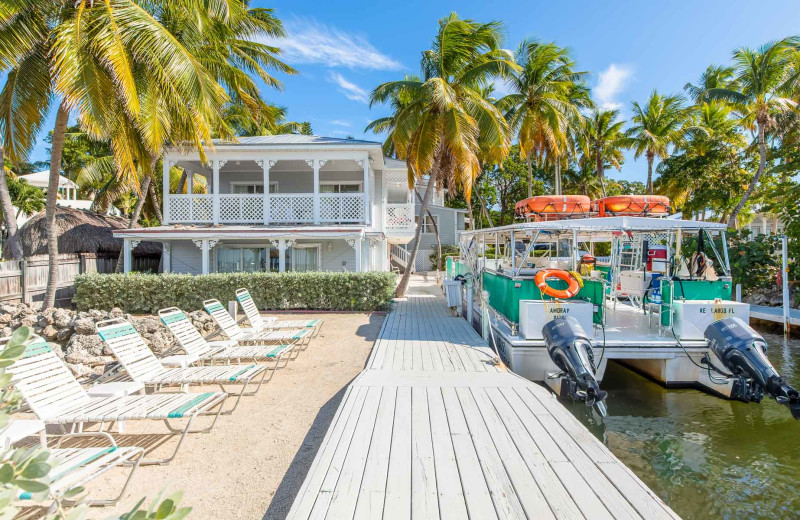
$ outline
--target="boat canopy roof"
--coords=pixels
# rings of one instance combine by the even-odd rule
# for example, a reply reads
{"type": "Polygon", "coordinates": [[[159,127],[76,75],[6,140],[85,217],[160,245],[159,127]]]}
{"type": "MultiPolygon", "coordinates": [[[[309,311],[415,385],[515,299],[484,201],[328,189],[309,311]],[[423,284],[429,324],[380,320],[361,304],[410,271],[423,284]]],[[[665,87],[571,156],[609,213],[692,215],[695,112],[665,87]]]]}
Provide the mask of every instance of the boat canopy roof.
{"type": "Polygon", "coordinates": [[[462,235],[471,235],[507,231],[564,231],[595,232],[599,233],[624,230],[629,231],[667,231],[676,230],[697,231],[703,229],[708,231],[715,230],[724,231],[728,226],[723,223],[674,219],[631,216],[615,216],[613,217],[598,217],[551,221],[519,223],[512,225],[461,232],[462,235]]]}

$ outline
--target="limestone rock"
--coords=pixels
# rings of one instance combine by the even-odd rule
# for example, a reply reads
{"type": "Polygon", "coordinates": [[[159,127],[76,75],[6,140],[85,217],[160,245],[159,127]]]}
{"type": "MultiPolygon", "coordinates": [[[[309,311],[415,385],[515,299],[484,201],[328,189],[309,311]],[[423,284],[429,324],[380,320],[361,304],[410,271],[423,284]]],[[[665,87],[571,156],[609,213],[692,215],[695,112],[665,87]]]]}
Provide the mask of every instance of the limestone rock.
{"type": "Polygon", "coordinates": [[[93,334],[96,332],[95,325],[92,319],[86,317],[73,320],[72,326],[77,334],[84,335],[93,334]]]}
{"type": "Polygon", "coordinates": [[[57,338],[59,331],[52,325],[47,325],[42,329],[41,334],[47,341],[53,341],[57,338]]]}
{"type": "Polygon", "coordinates": [[[63,309],[56,309],[53,314],[53,325],[59,329],[63,329],[69,327],[72,319],[72,314],[70,311],[63,309]]]}
{"type": "Polygon", "coordinates": [[[67,354],[83,353],[87,353],[92,356],[99,356],[104,354],[104,344],[101,338],[96,334],[87,335],[75,334],[71,339],[66,349],[67,354]]]}

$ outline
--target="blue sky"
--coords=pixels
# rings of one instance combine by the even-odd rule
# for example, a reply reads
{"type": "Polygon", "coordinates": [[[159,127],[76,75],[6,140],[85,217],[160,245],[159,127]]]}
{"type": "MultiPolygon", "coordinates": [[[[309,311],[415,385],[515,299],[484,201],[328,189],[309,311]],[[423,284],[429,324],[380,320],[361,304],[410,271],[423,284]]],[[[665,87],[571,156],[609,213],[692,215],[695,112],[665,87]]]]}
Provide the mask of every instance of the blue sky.
{"type": "MultiPolygon", "coordinates": [[[[290,32],[286,40],[277,44],[286,50],[285,59],[302,72],[299,76],[282,78],[285,84],[284,92],[264,91],[270,101],[287,107],[290,120],[311,122],[315,134],[377,139],[362,132],[369,121],[388,113],[382,106],[370,109],[366,101],[370,90],[382,82],[400,78],[405,72],[418,73],[420,52],[429,47],[439,19],[454,10],[463,17],[483,21],[498,20],[504,23],[507,48],[515,48],[522,38],[533,37],[570,47],[580,70],[588,71],[596,102],[620,108],[626,116],[633,100],[645,100],[654,87],[663,92],[679,92],[687,81],[694,81],[709,64],[727,63],[736,47],[753,46],[792,34],[800,34],[800,10],[795,2],[783,1],[605,1],[596,0],[505,2],[472,1],[448,2],[409,0],[379,3],[354,0],[343,2],[252,1],[252,6],[273,7],[290,32]]],[[[620,172],[611,172],[612,177],[633,180],[645,180],[647,164],[630,156],[620,172]]],[[[41,160],[47,157],[44,143],[38,145],[31,160],[41,160]]]]}

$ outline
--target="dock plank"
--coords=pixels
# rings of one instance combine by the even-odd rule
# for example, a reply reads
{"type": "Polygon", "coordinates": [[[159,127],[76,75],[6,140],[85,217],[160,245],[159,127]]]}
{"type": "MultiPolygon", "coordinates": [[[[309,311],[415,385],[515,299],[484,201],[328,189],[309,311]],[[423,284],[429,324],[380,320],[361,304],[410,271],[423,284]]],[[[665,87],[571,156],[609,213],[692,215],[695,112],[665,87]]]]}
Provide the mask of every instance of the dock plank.
{"type": "Polygon", "coordinates": [[[325,518],[334,520],[409,519],[473,520],[517,518],[524,519],[672,519],[679,518],[544,388],[508,372],[502,365],[493,364],[494,352],[463,318],[450,316],[439,287],[413,279],[407,300],[397,302],[386,318],[364,370],[349,386],[288,515],[291,520],[325,518]]]}

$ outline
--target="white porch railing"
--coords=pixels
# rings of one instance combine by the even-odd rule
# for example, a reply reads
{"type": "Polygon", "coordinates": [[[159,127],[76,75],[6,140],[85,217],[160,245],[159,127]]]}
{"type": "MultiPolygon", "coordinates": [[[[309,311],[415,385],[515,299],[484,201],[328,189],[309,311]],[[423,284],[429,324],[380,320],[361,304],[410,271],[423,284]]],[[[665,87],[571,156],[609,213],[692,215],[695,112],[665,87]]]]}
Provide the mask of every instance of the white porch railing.
{"type": "Polygon", "coordinates": [[[349,194],[324,194],[320,195],[320,222],[326,222],[353,223],[360,223],[365,222],[365,205],[363,193],[353,193],[349,194]]]}
{"type": "Polygon", "coordinates": [[[269,221],[277,223],[314,223],[314,194],[271,194],[269,198],[270,202],[269,212],[269,221]]]}
{"type": "Polygon", "coordinates": [[[408,266],[410,253],[407,250],[400,246],[395,244],[392,244],[390,249],[391,259],[404,269],[407,269],[408,266]]]}
{"type": "Polygon", "coordinates": [[[213,218],[213,200],[212,195],[184,194],[173,194],[169,196],[169,222],[196,223],[202,223],[211,222],[213,218]]]}
{"type": "Polygon", "coordinates": [[[388,232],[411,232],[415,229],[414,214],[414,204],[403,203],[405,204],[385,204],[385,230],[388,232]]]}
{"type": "Polygon", "coordinates": [[[219,218],[220,223],[264,223],[264,194],[220,194],[219,199],[220,203],[219,218]]]}

